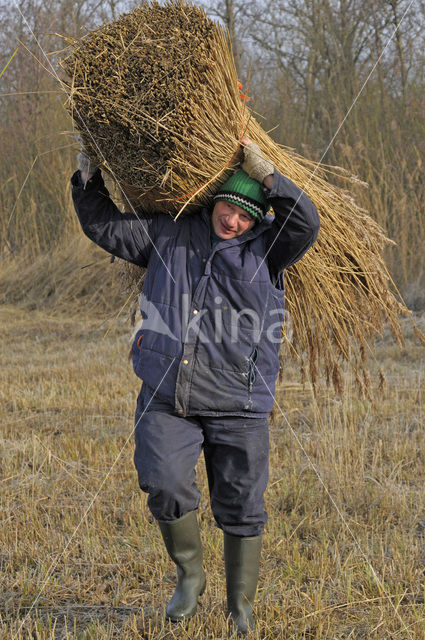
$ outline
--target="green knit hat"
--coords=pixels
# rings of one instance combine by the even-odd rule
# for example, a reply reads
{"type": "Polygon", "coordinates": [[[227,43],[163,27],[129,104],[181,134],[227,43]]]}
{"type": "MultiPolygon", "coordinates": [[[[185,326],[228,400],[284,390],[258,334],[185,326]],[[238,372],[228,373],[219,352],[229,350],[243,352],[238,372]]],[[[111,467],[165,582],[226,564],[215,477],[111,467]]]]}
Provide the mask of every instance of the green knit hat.
{"type": "Polygon", "coordinates": [[[258,221],[262,221],[265,215],[270,208],[270,205],[266,198],[260,183],[249,177],[246,172],[241,169],[233,174],[220,188],[214,197],[214,201],[227,201],[240,207],[246,211],[258,221]]]}

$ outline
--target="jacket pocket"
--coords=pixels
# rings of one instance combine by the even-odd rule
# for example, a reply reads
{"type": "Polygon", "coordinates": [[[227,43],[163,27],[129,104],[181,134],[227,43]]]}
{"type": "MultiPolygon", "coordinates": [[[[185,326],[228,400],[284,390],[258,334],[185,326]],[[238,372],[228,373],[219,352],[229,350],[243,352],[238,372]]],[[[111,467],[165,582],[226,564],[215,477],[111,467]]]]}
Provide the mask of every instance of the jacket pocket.
{"type": "Polygon", "coordinates": [[[248,389],[250,394],[256,379],[256,363],[258,356],[258,351],[257,347],[254,347],[249,357],[248,383],[248,389]]]}
{"type": "Polygon", "coordinates": [[[132,361],[133,363],[133,368],[136,370],[139,363],[140,352],[141,348],[141,344],[143,337],[143,329],[139,329],[136,333],[133,342],[131,350],[132,361]]]}

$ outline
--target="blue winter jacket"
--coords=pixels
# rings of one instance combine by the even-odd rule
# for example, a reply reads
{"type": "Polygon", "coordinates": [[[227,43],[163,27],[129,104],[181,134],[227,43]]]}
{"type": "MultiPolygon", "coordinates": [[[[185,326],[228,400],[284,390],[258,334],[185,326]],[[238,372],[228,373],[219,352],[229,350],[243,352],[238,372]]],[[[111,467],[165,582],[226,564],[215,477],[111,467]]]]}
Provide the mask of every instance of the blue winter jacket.
{"type": "Polygon", "coordinates": [[[317,238],[319,221],[316,209],[307,196],[288,179],[275,171],[272,190],[264,189],[276,216],[269,215],[244,235],[210,245],[211,217],[208,211],[175,220],[167,214],[148,215],[121,212],[112,201],[98,169],[84,190],[79,170],[71,178],[74,205],[84,232],[90,239],[110,253],[147,269],[141,300],[142,328],[136,335],[132,350],[135,373],[160,397],[172,403],[180,415],[233,415],[258,417],[267,415],[272,408],[279,363],[278,356],[284,305],[283,270],[300,259],[317,238]]]}

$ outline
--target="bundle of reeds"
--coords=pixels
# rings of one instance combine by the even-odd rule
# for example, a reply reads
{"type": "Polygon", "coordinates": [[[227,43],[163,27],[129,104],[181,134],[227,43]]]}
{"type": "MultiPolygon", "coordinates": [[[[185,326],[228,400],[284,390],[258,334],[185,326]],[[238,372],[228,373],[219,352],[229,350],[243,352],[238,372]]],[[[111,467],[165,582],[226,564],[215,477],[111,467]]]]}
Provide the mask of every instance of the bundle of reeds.
{"type": "Polygon", "coordinates": [[[352,359],[359,383],[365,387],[368,380],[364,367],[364,358],[370,339],[381,332],[384,321],[388,322],[397,340],[402,340],[398,316],[405,309],[392,292],[391,281],[382,257],[387,240],[381,228],[355,202],[348,189],[331,185],[329,174],[312,163],[275,144],[254,118],[240,92],[233,58],[226,31],[206,16],[202,9],[178,0],[165,3],[146,2],[132,12],[70,44],[71,51],[61,64],[67,73],[71,112],[87,149],[118,182],[133,206],[149,211],[166,211],[173,215],[192,212],[201,205],[209,205],[219,185],[226,180],[240,160],[240,138],[245,135],[257,143],[278,170],[304,189],[320,211],[321,229],[318,242],[298,264],[288,270],[286,276],[286,298],[293,325],[290,353],[308,362],[311,379],[315,382],[320,367],[337,388],[341,387],[340,368],[341,359],[352,359]]]}

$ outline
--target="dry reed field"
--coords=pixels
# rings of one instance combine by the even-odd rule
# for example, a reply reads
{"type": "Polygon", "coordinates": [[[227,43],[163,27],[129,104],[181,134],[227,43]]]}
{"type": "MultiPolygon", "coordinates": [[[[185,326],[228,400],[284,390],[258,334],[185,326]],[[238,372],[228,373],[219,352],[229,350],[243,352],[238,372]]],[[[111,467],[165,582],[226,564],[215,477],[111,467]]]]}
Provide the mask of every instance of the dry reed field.
{"type": "MultiPolygon", "coordinates": [[[[198,479],[203,492],[200,519],[208,582],[198,613],[186,626],[163,623],[163,610],[174,584],[174,569],[163,550],[159,532],[147,509],[145,496],[139,491],[132,462],[132,426],[138,383],[126,358],[129,337],[127,320],[87,312],[89,305],[71,313],[24,311],[9,305],[1,309],[1,416],[0,640],[118,639],[229,638],[224,612],[225,594],[221,536],[210,514],[203,462],[199,464],[198,479]]],[[[374,393],[374,402],[357,397],[348,369],[341,398],[322,388],[316,397],[296,382],[295,369],[288,365],[276,398],[281,411],[271,431],[271,474],[266,498],[270,521],[266,528],[256,614],[259,627],[251,638],[284,639],[421,639],[425,637],[425,531],[424,462],[425,350],[408,334],[405,348],[400,351],[388,333],[377,345],[377,360],[388,376],[384,394],[374,393]]],[[[425,316],[416,318],[422,329],[425,316]]]]}
{"type": "MultiPolygon", "coordinates": [[[[155,211],[159,202],[174,215],[186,214],[210,202],[212,194],[240,160],[239,139],[248,134],[281,170],[309,193],[323,216],[319,243],[287,275],[287,307],[294,321],[292,357],[284,353],[271,430],[270,480],[266,496],[268,514],[255,612],[258,629],[247,638],[271,640],[421,640],[425,637],[425,341],[414,335],[414,325],[425,334],[423,279],[423,105],[418,107],[417,140],[379,110],[373,119],[365,98],[366,127],[360,123],[353,139],[343,130],[344,142],[334,144],[338,167],[319,167],[302,148],[277,145],[262,128],[240,90],[225,32],[184,1],[145,4],[134,14],[65,41],[70,45],[61,64],[69,99],[37,62],[41,55],[23,57],[23,47],[14,59],[19,88],[27,89],[28,77],[35,83],[28,102],[2,102],[4,159],[0,167],[0,235],[2,239],[0,274],[0,505],[0,640],[118,640],[225,639],[233,636],[225,616],[225,588],[222,537],[211,516],[204,463],[198,462],[198,482],[203,494],[199,514],[208,584],[195,617],[183,625],[164,622],[164,610],[175,583],[175,569],[166,554],[158,528],[139,489],[133,463],[133,419],[139,385],[129,361],[131,289],[140,272],[121,277],[122,266],[82,236],[70,199],[68,178],[75,169],[76,143],[67,137],[73,127],[65,111],[68,106],[87,149],[103,163],[103,173],[117,176],[125,194],[113,186],[114,200],[155,211]],[[399,317],[406,309],[392,283],[392,277],[421,312],[409,319],[399,317]],[[375,354],[368,350],[380,331],[375,354]],[[363,128],[370,148],[362,148],[363,128]],[[85,129],[76,109],[91,126],[85,129]],[[310,382],[300,382],[300,369],[310,382]]],[[[398,119],[414,120],[413,106],[407,101],[398,119]]],[[[294,99],[298,118],[297,96],[282,88],[285,100],[294,99]]],[[[282,133],[284,142],[295,125],[289,121],[282,133]]],[[[386,111],[396,103],[381,99],[386,111]]],[[[291,116],[277,101],[284,118],[291,116]]],[[[371,98],[379,94],[370,82],[371,98]]]]}

